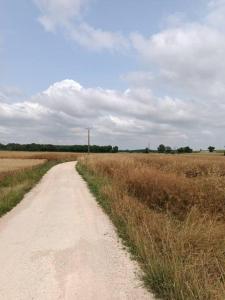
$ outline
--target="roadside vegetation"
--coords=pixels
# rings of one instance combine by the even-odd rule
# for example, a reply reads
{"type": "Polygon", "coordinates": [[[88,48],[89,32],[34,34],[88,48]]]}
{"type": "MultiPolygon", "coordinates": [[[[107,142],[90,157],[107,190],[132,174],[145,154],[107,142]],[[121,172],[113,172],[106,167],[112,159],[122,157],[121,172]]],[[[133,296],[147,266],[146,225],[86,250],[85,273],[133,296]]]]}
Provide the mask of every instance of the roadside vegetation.
{"type": "MultiPolygon", "coordinates": [[[[54,162],[49,162],[47,161],[35,166],[18,169],[17,170],[0,173],[0,216],[11,210],[13,207],[21,201],[25,193],[29,191],[41,178],[54,164],[54,162]]],[[[11,165],[14,162],[11,160],[11,165]]]]}
{"type": "Polygon", "coordinates": [[[120,235],[132,253],[139,262],[144,272],[144,282],[156,295],[163,299],[178,300],[199,299],[197,300],[217,299],[221,300],[225,299],[225,161],[223,156],[177,155],[120,154],[114,155],[101,155],[103,156],[91,155],[87,158],[80,158],[77,168],[80,173],[87,181],[92,191],[96,196],[98,201],[109,215],[116,226],[120,235]]]}
{"type": "Polygon", "coordinates": [[[23,197],[42,177],[51,167],[59,163],[67,161],[72,161],[77,159],[78,153],[54,153],[42,152],[38,153],[26,152],[13,152],[9,151],[7,152],[0,152],[0,217],[10,210],[21,201],[23,197]]]}
{"type": "Polygon", "coordinates": [[[40,165],[46,161],[45,159],[31,159],[27,160],[23,159],[18,159],[4,158],[6,159],[0,158],[0,178],[4,177],[4,175],[6,175],[17,170],[20,170],[35,166],[40,165]]]}

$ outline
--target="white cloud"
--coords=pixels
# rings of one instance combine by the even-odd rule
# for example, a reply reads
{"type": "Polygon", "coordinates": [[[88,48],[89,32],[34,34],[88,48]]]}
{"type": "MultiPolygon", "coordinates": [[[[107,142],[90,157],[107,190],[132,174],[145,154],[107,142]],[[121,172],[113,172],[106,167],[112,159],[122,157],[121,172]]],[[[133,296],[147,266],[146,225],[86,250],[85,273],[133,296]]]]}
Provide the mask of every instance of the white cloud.
{"type": "Polygon", "coordinates": [[[186,72],[187,75],[203,78],[214,78],[218,75],[224,74],[224,67],[225,61],[220,58],[223,58],[225,46],[225,36],[221,33],[204,25],[194,24],[184,24],[182,27],[169,29],[153,35],[150,39],[146,39],[138,34],[133,34],[131,37],[135,48],[144,59],[150,63],[155,63],[163,69],[176,75],[186,72]]]}
{"type": "Polygon", "coordinates": [[[225,78],[225,36],[224,27],[225,23],[223,24],[225,13],[225,0],[213,0],[208,5],[208,14],[197,22],[181,22],[175,25],[171,25],[165,29],[147,38],[139,33],[132,33],[130,36],[133,46],[136,50],[139,58],[145,69],[145,71],[139,74],[134,72],[124,75],[129,82],[133,81],[136,85],[149,86],[154,90],[161,94],[171,94],[187,100],[192,99],[202,104],[202,110],[206,104],[216,105],[222,109],[222,105],[225,97],[225,88],[224,84],[225,78]]]}
{"type": "Polygon", "coordinates": [[[20,142],[27,142],[36,141],[50,143],[86,143],[86,137],[85,127],[89,126],[93,127],[93,143],[106,144],[117,144],[122,147],[144,147],[150,138],[152,145],[156,145],[161,142],[173,145],[177,144],[182,145],[190,142],[194,145],[200,143],[199,135],[206,136],[202,131],[204,127],[205,132],[215,130],[218,132],[223,128],[225,122],[222,114],[219,109],[210,105],[206,105],[206,110],[201,113],[201,103],[197,102],[187,102],[180,99],[169,97],[156,97],[148,88],[135,88],[121,92],[114,90],[109,90],[98,88],[85,88],[78,83],[72,80],[65,80],[51,85],[48,89],[32,97],[26,101],[8,104],[6,103],[0,103],[0,111],[1,125],[6,127],[10,134],[5,134],[5,139],[10,140],[10,136],[15,136],[19,132],[24,134],[18,135],[17,140],[20,142]],[[216,126],[214,120],[206,120],[206,115],[216,116],[216,126]]]}
{"type": "Polygon", "coordinates": [[[47,31],[54,31],[60,26],[65,26],[69,24],[74,18],[78,18],[81,13],[87,4],[89,0],[34,0],[34,2],[40,10],[41,14],[39,18],[40,23],[42,24],[47,31]]]}
{"type": "Polygon", "coordinates": [[[107,31],[100,28],[96,28],[82,21],[81,20],[81,16],[88,4],[92,0],[34,0],[34,2],[39,9],[41,13],[38,19],[46,31],[54,32],[58,29],[62,29],[67,37],[73,40],[80,45],[85,47],[91,50],[98,50],[123,51],[128,48],[128,42],[126,38],[120,33],[116,32],[107,31]]]}
{"type": "Polygon", "coordinates": [[[20,99],[25,96],[22,90],[16,86],[0,86],[0,101],[9,102],[15,101],[19,99],[20,99]]]}
{"type": "Polygon", "coordinates": [[[206,22],[210,24],[210,25],[219,29],[220,30],[224,31],[225,29],[225,17],[224,19],[225,13],[225,0],[213,0],[209,2],[208,7],[209,12],[207,16],[206,17],[206,22]]]}
{"type": "MultiPolygon", "coordinates": [[[[172,120],[177,124],[177,128],[181,131],[181,119],[185,120],[186,116],[192,115],[193,119],[193,127],[188,133],[183,130],[184,135],[193,141],[199,139],[197,144],[210,142],[203,139],[205,135],[213,143],[217,144],[222,143],[221,138],[223,134],[223,127],[225,123],[223,119],[225,108],[225,88],[224,84],[225,80],[225,33],[224,28],[225,4],[225,0],[216,0],[210,2],[208,6],[208,14],[198,22],[188,22],[180,19],[177,21],[168,23],[166,28],[147,38],[137,32],[130,35],[131,42],[137,53],[144,71],[136,71],[126,74],[121,77],[134,86],[139,87],[151,87],[151,89],[161,95],[173,95],[173,97],[164,97],[163,106],[157,106],[157,110],[160,111],[161,121],[164,115],[167,124],[171,124],[172,120]],[[179,111],[177,107],[179,100],[174,101],[174,98],[184,99],[179,104],[179,111]],[[175,116],[170,112],[177,111],[175,116]]],[[[183,126],[187,129],[190,125],[183,126]]]]}
{"type": "Polygon", "coordinates": [[[218,0],[210,1],[207,14],[198,22],[189,22],[181,16],[175,14],[172,18],[168,18],[167,27],[151,36],[146,37],[139,33],[131,33],[127,39],[122,34],[94,28],[81,19],[81,15],[88,2],[80,0],[55,1],[47,0],[35,0],[41,12],[40,21],[46,30],[55,31],[60,28],[68,36],[79,44],[91,50],[123,51],[129,49],[131,44],[140,61],[139,71],[133,71],[121,77],[129,83],[130,88],[123,92],[98,88],[86,88],[72,80],[65,80],[54,84],[45,91],[33,96],[25,102],[21,102],[8,104],[4,103],[0,104],[0,116],[11,132],[16,132],[15,124],[19,123],[22,131],[27,132],[26,137],[33,137],[30,125],[37,131],[35,136],[47,142],[84,143],[84,136],[78,132],[82,132],[87,125],[93,126],[94,139],[96,143],[109,143],[135,147],[146,146],[149,138],[156,145],[161,142],[166,144],[177,145],[187,144],[203,147],[212,144],[222,143],[221,139],[225,124],[224,118],[225,104],[225,34],[224,30],[225,0],[218,0]]]}
{"type": "Polygon", "coordinates": [[[124,51],[128,49],[129,45],[128,41],[123,37],[121,33],[112,32],[108,31],[105,31],[101,29],[96,29],[85,23],[83,23],[78,26],[77,27],[70,30],[70,37],[74,40],[80,45],[92,50],[100,50],[104,49],[112,51],[124,51]]]}

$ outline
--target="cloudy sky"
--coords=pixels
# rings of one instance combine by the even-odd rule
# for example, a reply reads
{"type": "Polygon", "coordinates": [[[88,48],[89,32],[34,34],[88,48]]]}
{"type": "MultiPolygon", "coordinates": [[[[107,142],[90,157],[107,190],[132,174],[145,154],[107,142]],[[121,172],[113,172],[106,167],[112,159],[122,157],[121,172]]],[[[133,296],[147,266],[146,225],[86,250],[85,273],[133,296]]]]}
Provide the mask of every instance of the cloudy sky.
{"type": "Polygon", "coordinates": [[[189,145],[195,148],[206,148],[211,144],[223,149],[225,142],[225,0],[72,0],[9,0],[0,2],[0,143],[14,142],[27,143],[86,144],[86,126],[92,127],[92,143],[117,145],[121,148],[141,148],[149,145],[154,149],[160,142],[173,147],[189,145]]]}

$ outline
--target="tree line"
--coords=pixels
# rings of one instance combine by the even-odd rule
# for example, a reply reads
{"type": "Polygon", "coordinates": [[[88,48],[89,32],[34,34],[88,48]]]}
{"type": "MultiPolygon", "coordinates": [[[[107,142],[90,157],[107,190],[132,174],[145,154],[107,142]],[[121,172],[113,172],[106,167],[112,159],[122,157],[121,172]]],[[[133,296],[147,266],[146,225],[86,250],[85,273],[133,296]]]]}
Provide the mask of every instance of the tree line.
{"type": "MultiPolygon", "coordinates": [[[[33,143],[27,144],[12,143],[4,144],[0,144],[0,151],[24,151],[57,152],[88,152],[88,145],[64,145],[42,144],[33,143]]],[[[150,148],[131,150],[119,150],[118,146],[104,145],[106,146],[92,145],[90,147],[90,152],[95,153],[115,153],[119,152],[140,153],[161,153],[172,154],[179,153],[177,154],[186,153],[192,153],[193,149],[188,146],[173,149],[169,146],[165,146],[164,144],[160,144],[156,150],[148,149],[150,148]]],[[[216,147],[209,146],[208,148],[209,152],[214,152],[216,147]]]]}
{"type": "MultiPolygon", "coordinates": [[[[55,152],[88,152],[88,146],[86,145],[62,145],[42,144],[38,144],[34,143],[28,144],[10,143],[5,145],[0,143],[0,152],[1,150],[10,151],[26,151],[55,152]]],[[[119,151],[118,146],[113,146],[109,145],[103,146],[95,145],[91,145],[90,147],[90,151],[94,153],[115,153],[119,151]]]]}
{"type": "Polygon", "coordinates": [[[181,147],[180,147],[176,149],[172,149],[170,146],[166,146],[162,144],[160,144],[157,149],[159,153],[191,153],[193,152],[193,148],[192,150],[189,146],[181,147]]]}
{"type": "Polygon", "coordinates": [[[143,149],[127,150],[129,149],[123,150],[118,151],[121,152],[138,153],[159,153],[172,154],[179,153],[177,154],[184,153],[192,153],[193,151],[193,149],[188,146],[176,148],[177,149],[172,149],[172,147],[163,145],[164,144],[160,144],[157,148],[156,150],[148,148],[143,149]]]}

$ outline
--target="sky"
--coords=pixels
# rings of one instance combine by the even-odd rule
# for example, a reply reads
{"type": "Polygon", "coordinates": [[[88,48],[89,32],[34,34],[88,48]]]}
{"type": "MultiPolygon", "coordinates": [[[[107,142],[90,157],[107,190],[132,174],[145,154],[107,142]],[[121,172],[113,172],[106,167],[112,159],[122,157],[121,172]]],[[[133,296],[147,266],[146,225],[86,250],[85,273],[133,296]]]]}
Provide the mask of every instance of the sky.
{"type": "Polygon", "coordinates": [[[86,128],[91,127],[91,143],[103,145],[108,144],[117,145],[121,148],[155,148],[161,143],[174,147],[189,145],[195,149],[206,148],[211,145],[224,149],[225,105],[225,0],[63,0],[8,0],[0,2],[0,143],[18,142],[23,143],[86,144],[87,136],[86,128]]]}

